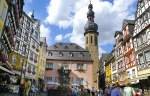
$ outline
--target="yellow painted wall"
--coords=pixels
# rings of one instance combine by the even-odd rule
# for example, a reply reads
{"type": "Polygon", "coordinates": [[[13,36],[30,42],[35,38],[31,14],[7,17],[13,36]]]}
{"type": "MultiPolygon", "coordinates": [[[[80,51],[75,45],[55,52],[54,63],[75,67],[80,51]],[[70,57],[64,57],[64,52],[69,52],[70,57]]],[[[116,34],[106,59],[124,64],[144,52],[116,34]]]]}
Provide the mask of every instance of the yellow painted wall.
{"type": "Polygon", "coordinates": [[[139,71],[138,72],[138,76],[139,78],[146,77],[150,76],[150,68],[146,69],[143,70],[139,71]]]}
{"type": "Polygon", "coordinates": [[[38,62],[37,66],[36,70],[37,68],[36,73],[36,79],[41,78],[44,76],[45,71],[46,57],[46,53],[47,55],[46,50],[46,48],[44,46],[40,46],[39,53],[38,62]]]}
{"type": "Polygon", "coordinates": [[[111,84],[111,68],[110,64],[107,64],[105,67],[105,71],[106,77],[105,82],[106,80],[106,84],[111,84]]]}
{"type": "Polygon", "coordinates": [[[20,54],[15,52],[11,52],[9,55],[9,59],[10,63],[13,67],[13,69],[17,71],[21,71],[22,67],[23,64],[24,66],[27,62],[27,57],[25,57],[21,55],[20,54]],[[14,55],[16,58],[16,63],[11,62],[13,61],[13,59],[12,61],[13,57],[14,55]]]}

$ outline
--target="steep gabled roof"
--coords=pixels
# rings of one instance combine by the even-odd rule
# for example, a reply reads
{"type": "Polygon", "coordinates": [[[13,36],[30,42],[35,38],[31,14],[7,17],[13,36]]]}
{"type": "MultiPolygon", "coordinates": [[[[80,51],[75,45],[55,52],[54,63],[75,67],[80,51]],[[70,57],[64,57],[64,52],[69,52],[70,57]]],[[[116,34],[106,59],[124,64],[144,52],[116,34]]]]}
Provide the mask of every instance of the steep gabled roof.
{"type": "Polygon", "coordinates": [[[126,19],[123,21],[122,30],[128,25],[134,25],[135,21],[133,20],[128,20],[126,19]]]}
{"type": "Polygon", "coordinates": [[[124,34],[120,31],[116,31],[114,37],[116,37],[119,33],[120,35],[124,34]]]}
{"type": "Polygon", "coordinates": [[[52,60],[71,60],[69,61],[73,60],[77,60],[82,61],[80,60],[88,61],[92,61],[91,56],[89,52],[89,51],[86,50],[80,46],[74,43],[65,43],[59,42],[61,43],[57,43],[53,45],[48,47],[48,54],[49,54],[51,55],[47,55],[47,59],[52,60]]]}

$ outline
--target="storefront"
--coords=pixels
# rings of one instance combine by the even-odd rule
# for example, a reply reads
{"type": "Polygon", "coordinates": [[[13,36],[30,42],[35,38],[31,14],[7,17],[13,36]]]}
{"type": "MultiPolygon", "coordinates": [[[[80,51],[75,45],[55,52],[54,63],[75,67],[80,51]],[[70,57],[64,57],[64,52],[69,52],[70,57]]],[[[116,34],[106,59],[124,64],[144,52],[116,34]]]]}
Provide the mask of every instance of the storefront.
{"type": "Polygon", "coordinates": [[[141,88],[143,90],[144,94],[144,96],[150,96],[150,76],[148,77],[144,76],[146,77],[140,78],[138,79],[140,79],[139,82],[139,88],[141,88]]]}
{"type": "Polygon", "coordinates": [[[15,73],[12,68],[8,62],[8,60],[6,63],[2,63],[0,60],[0,78],[1,76],[0,81],[0,93],[8,93],[9,92],[14,93],[18,93],[19,89],[19,85],[20,83],[19,78],[20,76],[15,73]]]}

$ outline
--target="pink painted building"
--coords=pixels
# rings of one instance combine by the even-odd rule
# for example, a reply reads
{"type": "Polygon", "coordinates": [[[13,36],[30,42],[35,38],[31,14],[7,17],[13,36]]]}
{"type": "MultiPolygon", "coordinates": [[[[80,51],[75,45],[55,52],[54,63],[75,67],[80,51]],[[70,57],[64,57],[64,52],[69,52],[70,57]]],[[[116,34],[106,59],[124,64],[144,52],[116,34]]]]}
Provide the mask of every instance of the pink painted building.
{"type": "Polygon", "coordinates": [[[61,84],[63,76],[62,75],[61,68],[64,68],[65,71],[68,72],[68,77],[67,82],[66,80],[68,86],[82,86],[86,88],[90,88],[91,89],[94,82],[92,74],[93,68],[93,62],[90,55],[88,51],[78,45],[74,43],[57,43],[53,45],[48,47],[47,54],[46,67],[45,78],[47,86],[47,88],[55,88],[61,84]]]}

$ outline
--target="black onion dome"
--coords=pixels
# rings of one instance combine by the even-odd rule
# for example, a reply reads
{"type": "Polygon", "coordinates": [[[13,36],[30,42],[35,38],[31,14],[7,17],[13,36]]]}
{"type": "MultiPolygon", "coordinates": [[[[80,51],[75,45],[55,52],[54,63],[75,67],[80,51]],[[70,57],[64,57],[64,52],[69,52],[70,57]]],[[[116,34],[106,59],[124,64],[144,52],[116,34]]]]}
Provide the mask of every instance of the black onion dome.
{"type": "Polygon", "coordinates": [[[89,11],[87,13],[87,17],[94,17],[94,13],[92,9],[93,9],[93,5],[91,4],[90,3],[88,7],[89,11]]]}
{"type": "Polygon", "coordinates": [[[94,13],[93,10],[89,10],[87,13],[87,17],[94,17],[94,13]]]}
{"type": "Polygon", "coordinates": [[[87,21],[87,23],[86,23],[84,28],[86,32],[91,31],[97,32],[98,28],[98,25],[95,23],[91,21],[87,21]]]}
{"type": "Polygon", "coordinates": [[[91,4],[89,4],[88,9],[92,10],[93,9],[93,5],[91,4]]]}

